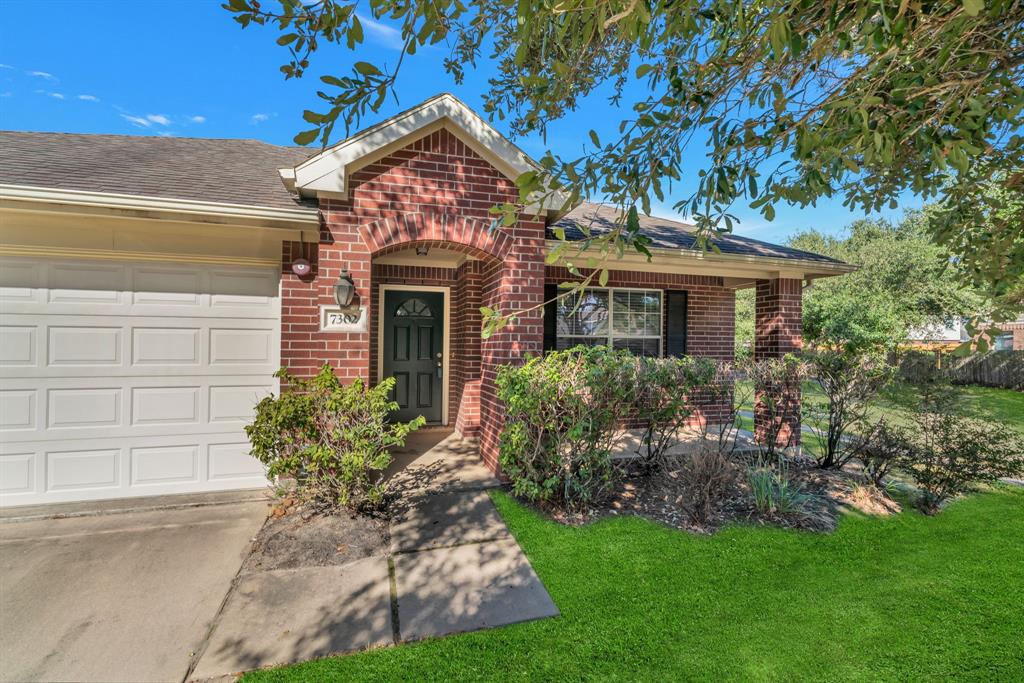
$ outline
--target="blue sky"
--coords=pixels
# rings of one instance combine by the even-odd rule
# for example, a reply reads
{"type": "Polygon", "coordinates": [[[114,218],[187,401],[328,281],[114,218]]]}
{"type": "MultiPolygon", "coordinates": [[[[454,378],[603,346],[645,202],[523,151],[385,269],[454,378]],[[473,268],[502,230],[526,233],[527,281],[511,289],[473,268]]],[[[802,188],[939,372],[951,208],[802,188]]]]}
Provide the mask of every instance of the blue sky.
{"type": "MultiPolygon", "coordinates": [[[[46,2],[4,2],[0,38],[0,125],[3,129],[205,137],[252,138],[287,146],[295,133],[308,127],[300,117],[304,108],[321,109],[315,94],[321,73],[347,73],[353,59],[344,49],[321,49],[304,79],[285,81],[278,67],[288,59],[286,50],[275,45],[276,28],[252,27],[243,31],[216,0],[50,0],[46,2]]],[[[463,86],[456,86],[440,67],[446,51],[436,48],[423,50],[405,64],[398,86],[400,102],[389,101],[380,117],[386,117],[442,91],[450,91],[478,109],[486,84],[486,71],[469,74],[463,86]]],[[[772,224],[742,205],[734,211],[742,220],[736,232],[776,243],[797,231],[811,227],[833,233],[864,214],[850,212],[837,200],[802,209],[780,205],[772,224]]],[[[583,109],[550,127],[546,142],[535,136],[515,141],[529,154],[539,157],[548,147],[569,157],[583,151],[589,128],[611,133],[624,114],[598,95],[588,99],[583,109]]],[[[393,64],[398,54],[397,34],[386,26],[367,21],[366,44],[360,58],[380,64],[393,64]]],[[[687,197],[693,185],[684,181],[664,207],[656,207],[654,213],[670,217],[672,201],[687,197]]],[[[693,176],[703,166],[703,149],[692,149],[693,176]]],[[[920,202],[912,201],[883,215],[894,219],[920,202]]]]}

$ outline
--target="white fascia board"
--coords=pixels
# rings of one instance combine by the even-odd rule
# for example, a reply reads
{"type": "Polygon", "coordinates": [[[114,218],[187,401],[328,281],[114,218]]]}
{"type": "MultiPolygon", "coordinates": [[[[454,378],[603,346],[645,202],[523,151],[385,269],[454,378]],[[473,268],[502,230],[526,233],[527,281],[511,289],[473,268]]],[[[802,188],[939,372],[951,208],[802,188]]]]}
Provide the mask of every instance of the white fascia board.
{"type": "MultiPolygon", "coordinates": [[[[652,260],[639,253],[627,253],[621,258],[611,258],[607,264],[608,269],[638,271],[648,268],[654,271],[727,275],[731,277],[742,277],[745,273],[758,279],[778,277],[806,277],[819,278],[837,276],[859,270],[858,266],[844,263],[827,262],[808,259],[791,259],[775,257],[718,253],[693,249],[650,248],[652,260]]],[[[553,248],[564,243],[558,240],[545,240],[545,252],[549,253],[553,248]]],[[[577,253],[570,249],[565,256],[571,259],[577,253]]]]}
{"type": "MultiPolygon", "coordinates": [[[[413,136],[427,128],[454,126],[478,143],[497,163],[498,169],[511,179],[527,171],[537,170],[538,166],[515,145],[481,118],[455,95],[444,93],[431,98],[407,112],[402,113],[339,142],[322,153],[303,162],[294,168],[295,189],[300,193],[308,195],[323,194],[343,195],[347,192],[346,175],[350,167],[357,165],[360,160],[375,156],[382,148],[413,136]]],[[[283,170],[282,181],[288,182],[283,170]]]]}

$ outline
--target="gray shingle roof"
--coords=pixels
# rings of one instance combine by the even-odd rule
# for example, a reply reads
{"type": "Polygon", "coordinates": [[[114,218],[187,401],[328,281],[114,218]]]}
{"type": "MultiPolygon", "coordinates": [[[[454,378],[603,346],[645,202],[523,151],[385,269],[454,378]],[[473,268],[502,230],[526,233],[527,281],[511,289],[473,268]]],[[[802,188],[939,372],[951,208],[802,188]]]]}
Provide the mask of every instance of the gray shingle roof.
{"type": "Polygon", "coordinates": [[[278,208],[316,207],[316,202],[300,203],[282,184],[277,169],[296,165],[310,156],[311,151],[303,148],[281,147],[250,139],[215,139],[0,131],[0,184],[20,185],[278,208]]]}
{"type": "MultiPolygon", "coordinates": [[[[715,238],[715,243],[724,254],[744,255],[816,261],[828,263],[842,263],[834,259],[814,253],[773,244],[733,234],[724,234],[715,238]]],[[[564,228],[567,240],[580,240],[585,237],[578,225],[589,226],[591,234],[600,234],[611,229],[615,225],[616,211],[612,206],[588,202],[583,202],[554,225],[564,228]]],[[[687,223],[641,214],[639,218],[642,233],[651,238],[653,247],[671,249],[688,249],[694,246],[694,226],[687,223]]],[[[549,239],[554,237],[549,227],[548,232],[549,239]]]]}
{"type": "MultiPolygon", "coordinates": [[[[252,139],[215,139],[0,131],[0,184],[19,185],[246,205],[273,208],[316,208],[316,200],[299,200],[285,189],[277,169],[296,166],[317,151],[304,148],[276,146],[252,139]]],[[[736,235],[723,235],[715,241],[723,253],[840,263],[832,258],[736,235]]],[[[663,248],[690,248],[694,245],[693,226],[679,221],[640,215],[641,230],[652,239],[654,246],[663,248]]],[[[616,217],[612,207],[585,201],[555,224],[566,229],[568,239],[583,239],[579,224],[589,225],[595,234],[610,229],[616,217]]]]}

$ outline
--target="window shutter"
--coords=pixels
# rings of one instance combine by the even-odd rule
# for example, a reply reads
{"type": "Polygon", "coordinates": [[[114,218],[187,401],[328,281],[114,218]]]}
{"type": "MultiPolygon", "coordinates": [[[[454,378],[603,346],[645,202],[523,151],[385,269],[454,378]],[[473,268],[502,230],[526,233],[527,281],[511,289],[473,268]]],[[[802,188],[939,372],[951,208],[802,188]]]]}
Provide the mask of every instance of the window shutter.
{"type": "Polygon", "coordinates": [[[543,312],[544,329],[543,350],[546,351],[555,350],[557,341],[556,325],[557,321],[557,302],[554,300],[558,293],[558,287],[554,284],[545,284],[544,289],[544,298],[545,302],[543,312]]]}
{"type": "Polygon", "coordinates": [[[665,351],[667,356],[678,357],[685,355],[687,348],[687,291],[665,291],[665,300],[666,330],[665,351]]]}

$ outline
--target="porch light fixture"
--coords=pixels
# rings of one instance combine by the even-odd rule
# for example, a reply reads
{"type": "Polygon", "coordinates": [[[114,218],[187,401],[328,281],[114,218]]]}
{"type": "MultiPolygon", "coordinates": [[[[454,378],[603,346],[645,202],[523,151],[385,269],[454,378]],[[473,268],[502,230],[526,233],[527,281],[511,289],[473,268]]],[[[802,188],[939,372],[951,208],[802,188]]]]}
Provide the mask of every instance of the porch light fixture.
{"type": "MultiPolygon", "coordinates": [[[[296,276],[303,277],[310,274],[311,270],[311,263],[306,259],[301,257],[292,261],[291,270],[296,276]]],[[[300,231],[300,254],[304,254],[305,252],[304,242],[302,233],[300,231]]]]}
{"type": "Polygon", "coordinates": [[[353,280],[347,269],[342,269],[337,282],[333,286],[334,299],[338,306],[343,309],[348,308],[352,303],[355,292],[355,288],[353,280]]]}
{"type": "Polygon", "coordinates": [[[429,252],[429,248],[426,246],[416,246],[416,254],[419,256],[427,256],[429,252]]]}

